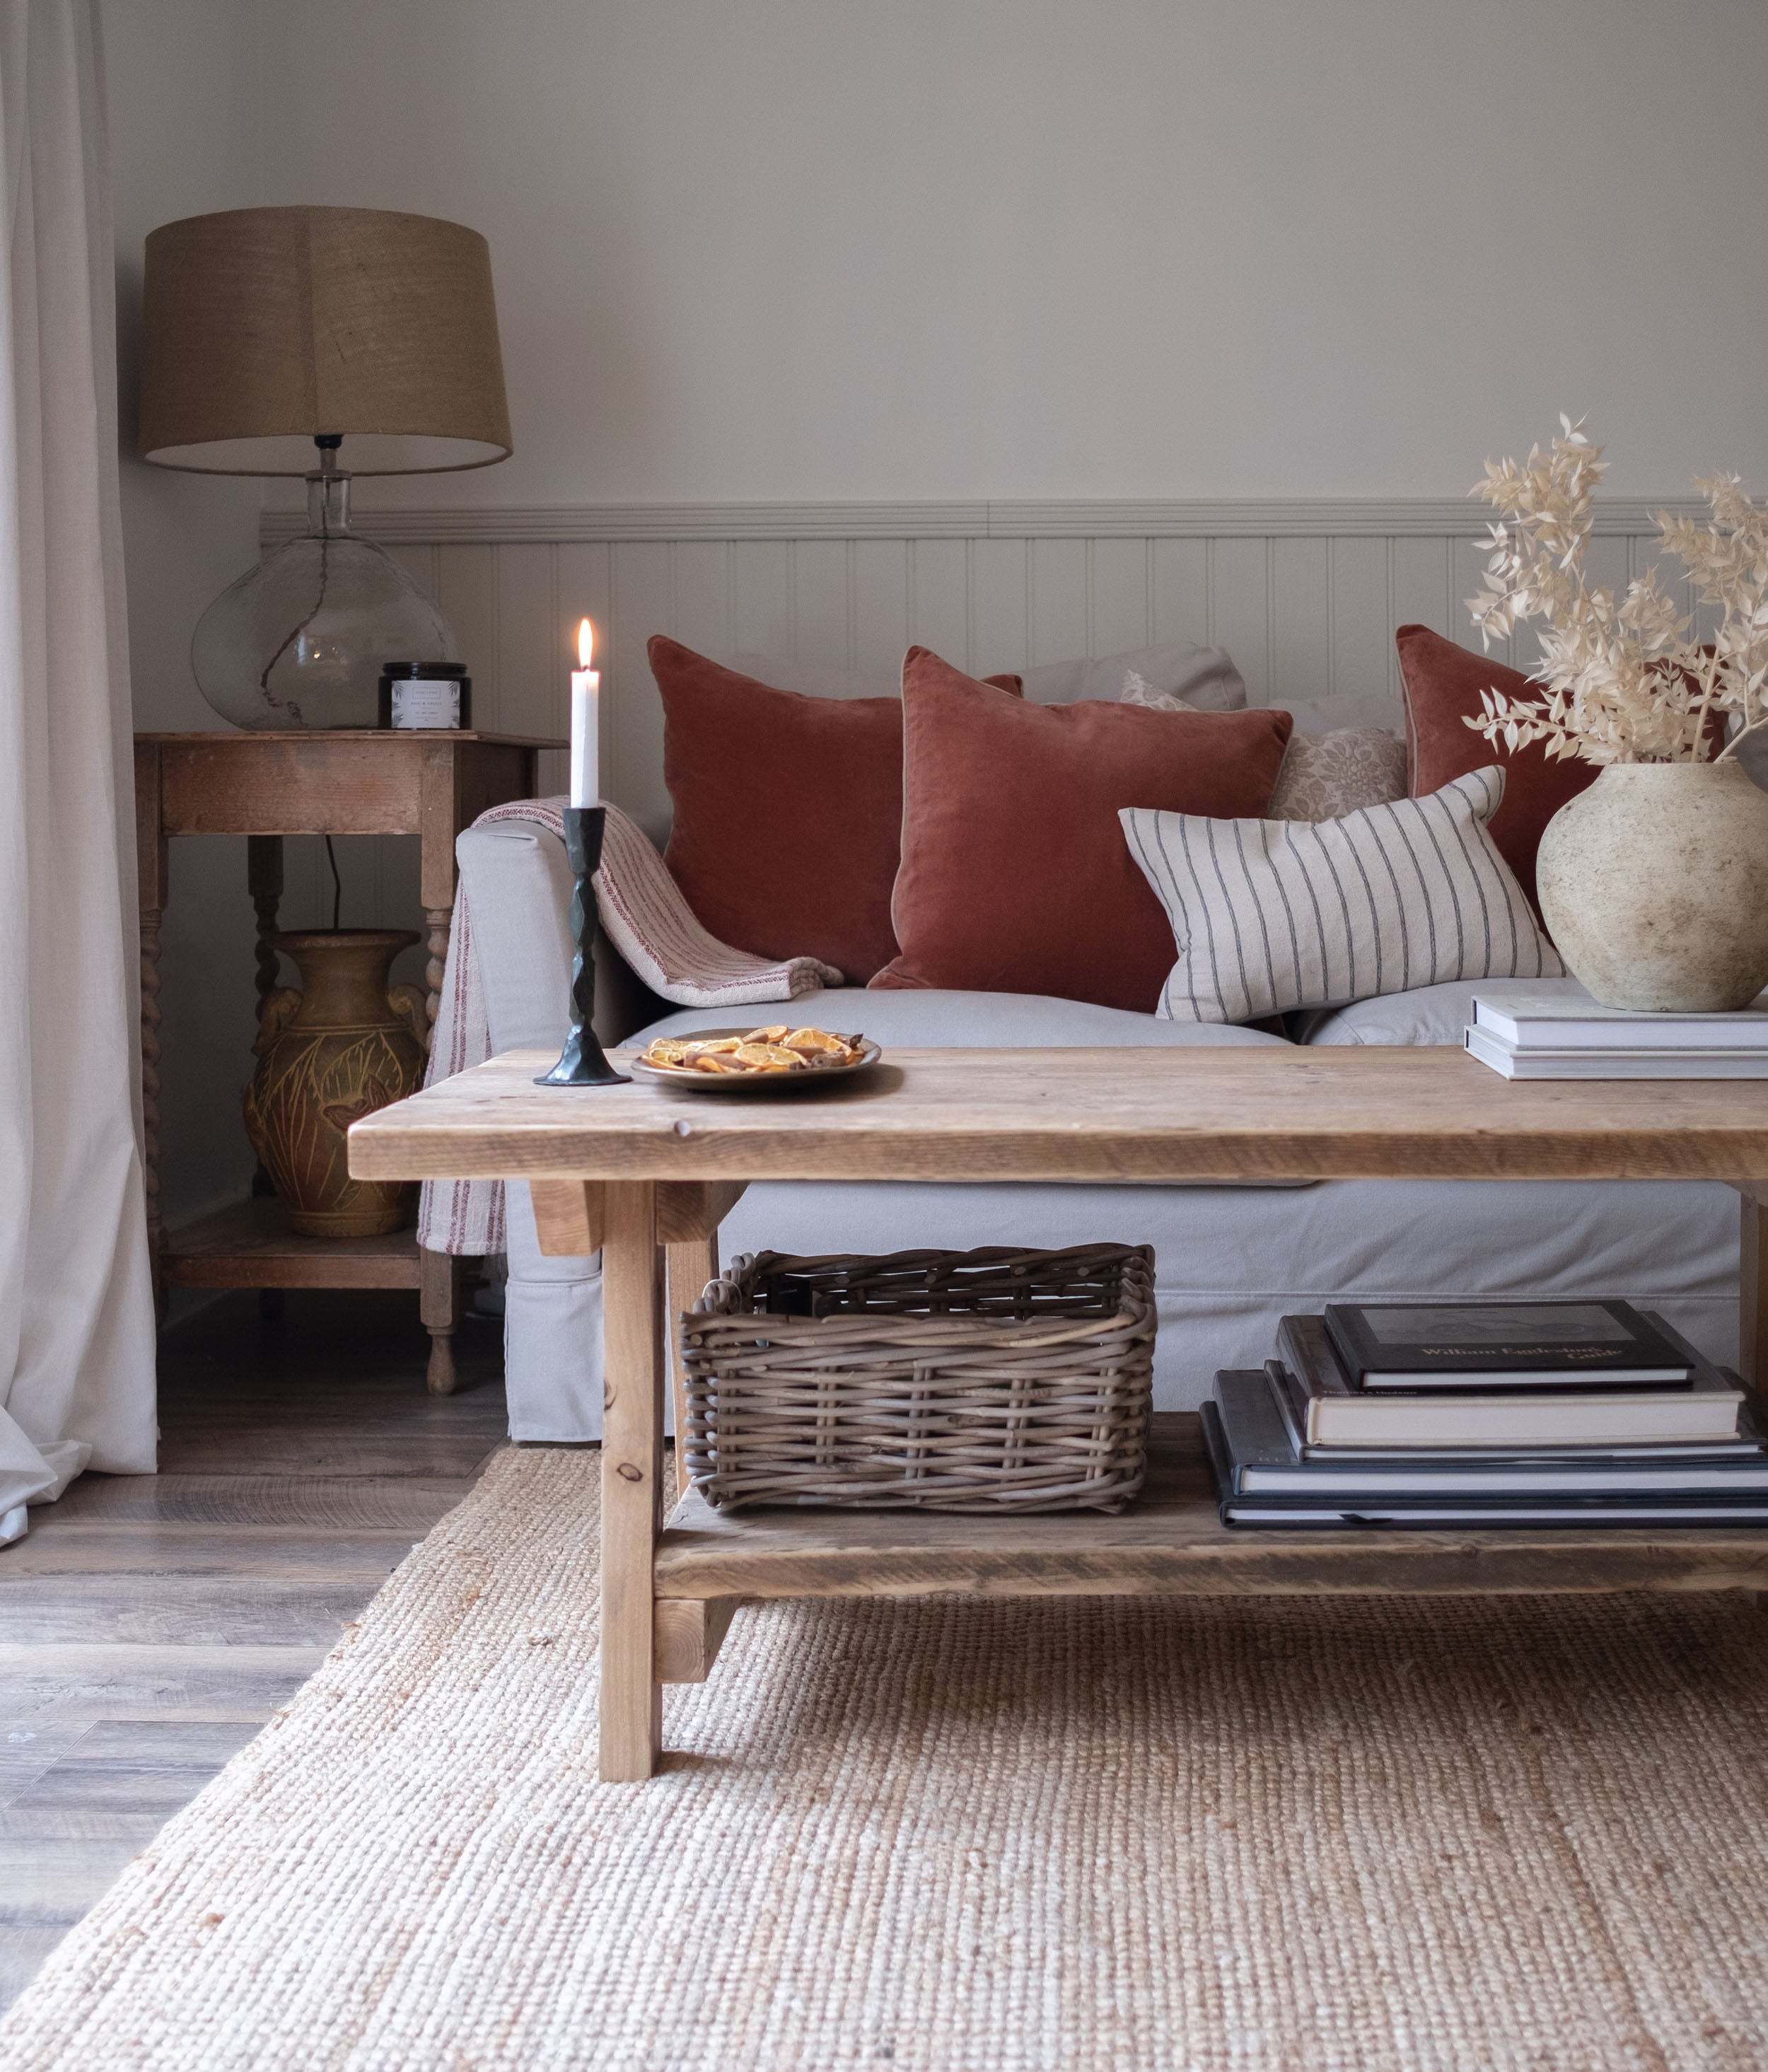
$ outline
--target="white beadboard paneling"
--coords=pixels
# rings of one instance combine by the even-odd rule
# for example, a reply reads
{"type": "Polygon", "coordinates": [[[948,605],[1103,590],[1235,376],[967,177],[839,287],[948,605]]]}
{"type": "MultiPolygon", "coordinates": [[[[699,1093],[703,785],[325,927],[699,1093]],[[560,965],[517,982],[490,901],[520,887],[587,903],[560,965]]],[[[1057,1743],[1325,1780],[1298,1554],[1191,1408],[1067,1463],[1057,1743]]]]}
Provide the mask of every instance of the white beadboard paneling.
{"type": "Polygon", "coordinates": [[[854,668],[852,649],[851,542],[815,539],[794,542],[792,552],[793,641],[789,652],[798,661],[849,671],[854,668]]]}
{"type": "Polygon", "coordinates": [[[853,668],[892,682],[898,680],[903,653],[913,638],[910,601],[911,541],[862,539],[851,543],[853,595],[853,668]]]}
{"type": "Polygon", "coordinates": [[[733,544],[734,615],[734,650],[747,654],[790,656],[794,654],[792,543],[784,540],[752,541],[738,538],[733,544]]]}
{"type": "MultiPolygon", "coordinates": [[[[1026,539],[980,538],[971,543],[970,652],[962,665],[978,675],[1024,670],[1031,665],[1030,566],[1032,542],[1026,539]]],[[[956,664],[960,658],[949,655],[945,658],[956,664]]]]}
{"type": "Polygon", "coordinates": [[[672,636],[698,652],[715,654],[730,652],[733,645],[730,543],[705,541],[686,541],[670,545],[673,561],[672,623],[666,629],[672,636]]]}
{"type": "MultiPolygon", "coordinates": [[[[1231,536],[1213,541],[1210,562],[1210,643],[1227,648],[1244,680],[1250,704],[1260,707],[1270,702],[1271,598],[1268,565],[1273,543],[1264,537],[1231,536]]],[[[1174,637],[1182,639],[1194,637],[1180,631],[1174,637]]]]}
{"type": "Polygon", "coordinates": [[[1393,664],[1392,622],[1389,615],[1388,591],[1388,541],[1350,535],[1328,541],[1326,659],[1328,689],[1326,706],[1332,717],[1347,725],[1385,725],[1398,730],[1404,725],[1400,693],[1393,664]]]}
{"type": "Polygon", "coordinates": [[[1271,624],[1268,645],[1272,659],[1272,680],[1268,702],[1277,705],[1296,701],[1326,709],[1330,705],[1332,689],[1331,641],[1321,635],[1330,626],[1329,540],[1304,538],[1277,538],[1271,542],[1271,624]]]}
{"type": "Polygon", "coordinates": [[[1090,635],[1088,541],[1079,539],[1036,539],[1029,543],[1030,645],[1030,663],[1034,666],[1071,659],[1096,652],[1090,635]]]}
{"type": "Polygon", "coordinates": [[[962,539],[922,538],[907,542],[907,573],[909,588],[910,641],[929,648],[960,668],[970,668],[971,542],[962,539]]]}
{"type": "Polygon", "coordinates": [[[1211,645],[1215,640],[1210,603],[1210,566],[1212,543],[1206,539],[1153,538],[1147,543],[1153,590],[1151,612],[1153,644],[1172,644],[1187,640],[1211,645]]]}
{"type": "Polygon", "coordinates": [[[1085,544],[1090,559],[1089,585],[1091,652],[1101,655],[1135,651],[1154,643],[1151,576],[1153,543],[1144,539],[1108,537],[1088,540],[1085,544]]]}
{"type": "Polygon", "coordinates": [[[1448,538],[1400,536],[1392,541],[1392,593],[1393,625],[1421,623],[1453,640],[1462,634],[1452,601],[1452,565],[1448,538]]]}
{"type": "Polygon", "coordinates": [[[602,678],[611,722],[602,783],[606,795],[653,828],[667,819],[667,797],[662,775],[662,709],[644,651],[646,640],[653,631],[671,632],[670,563],[673,544],[662,541],[624,541],[613,545],[611,611],[619,634],[616,667],[602,678]]]}
{"type": "Polygon", "coordinates": [[[475,724],[483,730],[500,730],[497,546],[487,543],[441,544],[437,549],[438,604],[454,631],[461,656],[473,677],[475,724]]]}
{"type": "Polygon", "coordinates": [[[498,726],[503,731],[526,735],[543,734],[555,709],[557,684],[569,676],[569,657],[556,620],[554,548],[546,545],[524,544],[495,546],[496,611],[494,616],[497,637],[498,726]]]}

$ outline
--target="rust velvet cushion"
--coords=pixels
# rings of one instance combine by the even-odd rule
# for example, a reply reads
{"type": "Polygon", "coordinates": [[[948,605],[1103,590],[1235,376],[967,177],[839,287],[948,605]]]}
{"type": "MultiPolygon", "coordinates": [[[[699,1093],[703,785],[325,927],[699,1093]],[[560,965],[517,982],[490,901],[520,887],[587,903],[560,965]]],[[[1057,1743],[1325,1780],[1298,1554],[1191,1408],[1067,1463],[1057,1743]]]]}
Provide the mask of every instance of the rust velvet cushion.
{"type": "Polygon", "coordinates": [[[1595,781],[1598,767],[1581,760],[1549,761],[1540,742],[1511,751],[1489,742],[1463,722],[1482,711],[1480,692],[1490,687],[1513,697],[1538,698],[1541,690],[1522,673],[1455,643],[1421,624],[1398,627],[1396,635],[1404,694],[1409,791],[1412,797],[1427,797],[1456,779],[1497,762],[1505,771],[1504,798],[1487,825],[1490,837],[1538,912],[1536,853],[1548,823],[1560,808],[1595,781]]]}
{"type": "Polygon", "coordinates": [[[1118,812],[1141,807],[1223,818],[1259,818],[1266,810],[1292,726],[1289,714],[1265,709],[1226,713],[1167,713],[1097,701],[1051,707],[1022,701],[968,677],[925,649],[911,648],[903,664],[904,809],[902,861],[891,911],[901,952],[873,984],[1038,993],[1152,1013],[1174,957],[1173,928],[1125,842],[1118,812]]]}
{"type": "MultiPolygon", "coordinates": [[[[899,697],[823,698],[774,689],[658,635],[647,650],[664,709],[664,773],[674,814],[664,861],[693,912],[710,933],[730,946],[771,958],[813,956],[839,968],[850,984],[862,985],[895,954],[889,908],[898,861],[903,805],[903,708],[899,697]]],[[[1018,678],[1003,678],[1002,689],[1018,689],[1018,678]]]]}

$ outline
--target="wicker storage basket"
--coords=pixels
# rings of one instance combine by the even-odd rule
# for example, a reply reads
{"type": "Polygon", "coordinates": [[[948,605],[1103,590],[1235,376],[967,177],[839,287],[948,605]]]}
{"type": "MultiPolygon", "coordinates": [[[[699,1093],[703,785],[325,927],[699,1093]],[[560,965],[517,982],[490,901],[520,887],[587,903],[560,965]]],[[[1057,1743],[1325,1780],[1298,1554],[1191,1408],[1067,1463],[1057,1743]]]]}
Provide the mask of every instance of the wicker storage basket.
{"type": "Polygon", "coordinates": [[[681,1321],[687,1408],[686,1464],[695,1486],[713,1505],[829,1504],[992,1512],[1122,1508],[1144,1481],[1155,1328],[1152,1248],[1096,1244],[1067,1251],[905,1252],[886,1257],[757,1256],[739,1259],[681,1321]]]}

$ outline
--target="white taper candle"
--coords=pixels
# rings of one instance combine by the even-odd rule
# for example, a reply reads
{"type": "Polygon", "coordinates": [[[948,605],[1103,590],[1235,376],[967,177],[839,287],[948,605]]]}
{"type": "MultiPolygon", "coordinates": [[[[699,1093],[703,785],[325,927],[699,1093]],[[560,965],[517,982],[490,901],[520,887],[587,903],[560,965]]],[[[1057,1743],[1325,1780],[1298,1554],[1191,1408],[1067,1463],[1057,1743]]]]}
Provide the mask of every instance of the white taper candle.
{"type": "Polygon", "coordinates": [[[581,667],[571,674],[571,702],[569,802],[574,808],[591,807],[599,803],[598,758],[598,697],[599,673],[590,668],[594,647],[594,628],[586,617],[581,621],[578,633],[578,652],[581,667]]]}

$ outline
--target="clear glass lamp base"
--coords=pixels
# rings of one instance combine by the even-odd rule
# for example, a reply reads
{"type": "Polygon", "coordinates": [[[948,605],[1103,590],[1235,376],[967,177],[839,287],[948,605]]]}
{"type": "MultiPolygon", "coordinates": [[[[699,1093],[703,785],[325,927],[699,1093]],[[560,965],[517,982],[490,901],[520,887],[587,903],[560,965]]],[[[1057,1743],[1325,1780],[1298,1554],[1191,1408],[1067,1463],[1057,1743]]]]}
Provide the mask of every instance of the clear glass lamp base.
{"type": "Polygon", "coordinates": [[[309,530],[270,554],[216,598],[199,623],[191,646],[193,672],[206,701],[224,717],[242,729],[264,730],[374,727],[377,724],[379,672],[388,660],[454,662],[460,659],[454,635],[440,613],[390,554],[348,530],[348,476],[330,471],[309,477],[309,530]]]}

